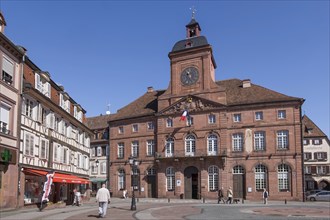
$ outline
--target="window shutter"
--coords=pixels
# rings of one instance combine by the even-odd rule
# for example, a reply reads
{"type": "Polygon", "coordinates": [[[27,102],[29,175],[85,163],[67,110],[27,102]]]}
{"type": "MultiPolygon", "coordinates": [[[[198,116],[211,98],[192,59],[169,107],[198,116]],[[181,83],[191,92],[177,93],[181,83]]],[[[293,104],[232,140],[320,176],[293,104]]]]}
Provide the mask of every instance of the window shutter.
{"type": "Polygon", "coordinates": [[[51,87],[50,83],[47,82],[47,88],[48,94],[47,95],[50,99],[51,95],[51,87]]]}
{"type": "Polygon", "coordinates": [[[41,90],[40,85],[40,75],[39,74],[35,74],[35,88],[40,91],[41,90]]]}
{"type": "Polygon", "coordinates": [[[316,174],[316,166],[311,166],[311,174],[316,174]]]}
{"type": "Polygon", "coordinates": [[[317,154],[318,153],[314,152],[314,160],[317,160],[317,154]]]}
{"type": "Polygon", "coordinates": [[[46,153],[45,158],[46,159],[50,158],[49,157],[48,155],[49,153],[49,142],[47,139],[46,144],[45,155],[46,153]]]}
{"type": "Polygon", "coordinates": [[[327,160],[327,154],[328,153],[324,152],[322,154],[322,159],[327,160]]]}
{"type": "Polygon", "coordinates": [[[13,77],[14,67],[13,63],[8,60],[7,58],[3,57],[3,70],[8,74],[13,77]]]}
{"type": "Polygon", "coordinates": [[[30,155],[33,156],[34,156],[34,135],[30,135],[30,155]]]}
{"type": "Polygon", "coordinates": [[[0,107],[0,116],[1,116],[0,120],[8,125],[9,121],[9,117],[10,107],[2,103],[0,103],[1,107],[0,105],[1,109],[0,107]]]}
{"type": "Polygon", "coordinates": [[[25,137],[24,135],[25,139],[24,143],[25,141],[25,154],[28,155],[29,153],[29,137],[28,133],[25,133],[25,137]]]}

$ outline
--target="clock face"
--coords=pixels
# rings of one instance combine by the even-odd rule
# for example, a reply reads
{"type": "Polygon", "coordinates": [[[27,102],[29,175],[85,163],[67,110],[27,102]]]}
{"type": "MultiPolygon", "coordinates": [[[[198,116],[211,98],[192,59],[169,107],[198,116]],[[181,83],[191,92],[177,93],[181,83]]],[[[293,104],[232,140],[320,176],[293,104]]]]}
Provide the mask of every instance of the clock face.
{"type": "Polygon", "coordinates": [[[185,69],[184,69],[181,74],[181,81],[183,85],[191,85],[195,84],[198,80],[199,79],[199,75],[198,70],[194,67],[189,67],[185,69]]]}

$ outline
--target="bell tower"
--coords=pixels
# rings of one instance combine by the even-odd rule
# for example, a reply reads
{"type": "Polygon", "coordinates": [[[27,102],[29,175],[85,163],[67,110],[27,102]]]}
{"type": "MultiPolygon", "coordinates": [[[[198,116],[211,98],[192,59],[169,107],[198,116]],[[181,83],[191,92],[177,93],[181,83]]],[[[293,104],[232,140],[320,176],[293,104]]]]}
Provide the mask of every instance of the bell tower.
{"type": "Polygon", "coordinates": [[[220,97],[216,97],[215,92],[221,90],[220,86],[216,84],[215,79],[216,62],[213,56],[212,47],[208,42],[205,36],[201,36],[201,28],[195,17],[195,11],[193,10],[191,21],[186,26],[186,38],[175,43],[171,51],[168,55],[170,60],[171,69],[169,86],[165,93],[159,97],[159,109],[162,109],[170,105],[184,96],[191,95],[197,95],[203,98],[217,100],[223,99],[220,97]]]}

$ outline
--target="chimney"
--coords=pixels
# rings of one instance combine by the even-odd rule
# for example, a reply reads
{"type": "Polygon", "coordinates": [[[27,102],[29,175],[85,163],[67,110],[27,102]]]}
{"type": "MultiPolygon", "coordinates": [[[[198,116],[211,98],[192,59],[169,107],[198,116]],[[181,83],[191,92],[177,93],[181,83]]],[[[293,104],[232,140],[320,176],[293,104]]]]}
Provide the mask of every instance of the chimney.
{"type": "Polygon", "coordinates": [[[154,92],[154,88],[151,86],[150,85],[147,89],[148,94],[149,93],[154,92]]]}
{"type": "Polygon", "coordinates": [[[243,81],[242,86],[244,88],[246,88],[251,87],[251,83],[250,79],[243,79],[245,80],[241,80],[243,81]]]}
{"type": "Polygon", "coordinates": [[[1,11],[0,14],[0,32],[4,34],[4,30],[6,25],[6,22],[4,17],[1,11]]]}

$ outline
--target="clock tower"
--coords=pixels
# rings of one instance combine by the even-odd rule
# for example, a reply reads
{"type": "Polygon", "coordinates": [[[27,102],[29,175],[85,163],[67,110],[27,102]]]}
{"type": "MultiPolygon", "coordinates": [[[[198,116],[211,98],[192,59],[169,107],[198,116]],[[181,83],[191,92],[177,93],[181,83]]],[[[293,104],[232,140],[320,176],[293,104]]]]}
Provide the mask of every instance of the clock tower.
{"type": "Polygon", "coordinates": [[[220,103],[225,103],[225,91],[215,82],[215,75],[216,63],[214,59],[211,45],[208,42],[205,36],[201,36],[201,28],[199,24],[195,19],[193,14],[192,19],[186,26],[186,39],[178,41],[173,47],[171,52],[169,54],[171,69],[170,78],[170,82],[168,87],[164,94],[159,97],[159,109],[163,109],[172,104],[184,96],[193,95],[212,100],[216,100],[220,103]],[[219,91],[221,95],[219,97],[219,91]]]}

